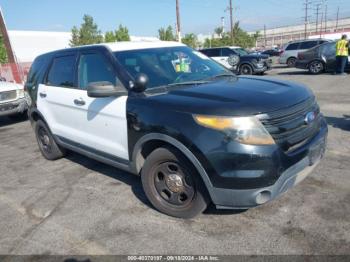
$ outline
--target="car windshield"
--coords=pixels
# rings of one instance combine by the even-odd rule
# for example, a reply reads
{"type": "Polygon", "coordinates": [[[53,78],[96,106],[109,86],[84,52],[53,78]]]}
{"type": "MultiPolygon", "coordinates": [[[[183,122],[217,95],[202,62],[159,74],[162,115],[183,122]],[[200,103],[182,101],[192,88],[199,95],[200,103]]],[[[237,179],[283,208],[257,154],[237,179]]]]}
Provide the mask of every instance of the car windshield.
{"type": "Polygon", "coordinates": [[[242,48],[235,48],[234,51],[236,51],[238,54],[242,56],[250,54],[244,49],[242,48]]]}
{"type": "Polygon", "coordinates": [[[231,72],[226,69],[203,54],[188,47],[182,46],[177,47],[155,48],[148,49],[123,51],[114,52],[114,54],[117,59],[134,79],[135,79],[138,74],[142,73],[148,76],[149,80],[147,88],[153,88],[163,86],[185,85],[194,82],[200,84],[204,81],[213,80],[221,76],[235,76],[231,72]]]}

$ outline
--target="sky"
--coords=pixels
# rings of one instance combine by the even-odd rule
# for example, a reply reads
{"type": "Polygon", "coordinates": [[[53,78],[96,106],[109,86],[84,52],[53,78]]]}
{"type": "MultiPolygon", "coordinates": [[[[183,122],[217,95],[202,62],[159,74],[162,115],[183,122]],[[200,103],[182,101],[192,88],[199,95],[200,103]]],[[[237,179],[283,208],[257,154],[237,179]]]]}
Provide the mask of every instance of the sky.
{"type": "MultiPolygon", "coordinates": [[[[13,30],[69,31],[75,25],[80,26],[84,14],[92,15],[102,32],[116,29],[120,23],[127,26],[131,35],[140,36],[157,36],[159,27],[174,26],[176,21],[175,0],[29,0],[0,0],[0,5],[3,11],[8,29],[13,30]]],[[[240,21],[242,28],[248,31],[261,30],[265,24],[268,28],[303,23],[304,12],[303,7],[304,0],[233,0],[234,6],[234,21],[240,21]]],[[[182,33],[211,34],[215,28],[221,25],[221,17],[225,17],[226,26],[229,26],[229,12],[225,11],[228,6],[229,0],[180,0],[182,33]]],[[[328,17],[335,19],[338,6],[340,7],[340,17],[350,17],[350,0],[325,0],[328,4],[328,17]]],[[[315,3],[323,0],[310,0],[312,3],[309,18],[315,20],[315,3]]]]}

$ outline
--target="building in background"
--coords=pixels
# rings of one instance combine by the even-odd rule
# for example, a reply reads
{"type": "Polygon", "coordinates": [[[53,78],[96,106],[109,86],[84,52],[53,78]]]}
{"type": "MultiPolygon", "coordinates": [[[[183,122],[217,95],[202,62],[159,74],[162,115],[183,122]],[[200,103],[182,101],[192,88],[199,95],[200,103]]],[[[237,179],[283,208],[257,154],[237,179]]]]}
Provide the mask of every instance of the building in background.
{"type": "MultiPolygon", "coordinates": [[[[38,31],[28,31],[12,30],[8,30],[8,33],[13,51],[16,57],[16,60],[20,68],[21,74],[25,81],[31,65],[35,58],[41,54],[61,49],[69,48],[70,46],[71,32],[60,32],[38,31]]],[[[9,81],[13,81],[13,77],[12,72],[10,66],[6,65],[2,65],[0,68],[0,75],[9,81]]],[[[155,37],[148,37],[130,36],[131,41],[159,41],[159,39],[155,37]]]]}
{"type": "MultiPolygon", "coordinates": [[[[300,25],[281,27],[263,30],[260,31],[260,36],[257,41],[256,46],[257,49],[268,48],[282,46],[287,43],[294,40],[300,40],[305,38],[305,25],[301,23],[300,25]]],[[[350,34],[350,18],[346,18],[344,19],[334,20],[321,23],[319,23],[316,27],[316,23],[309,23],[307,27],[307,38],[324,38],[335,39],[338,35],[345,34],[350,34]]],[[[250,34],[254,34],[256,32],[250,32],[250,34]]]]}

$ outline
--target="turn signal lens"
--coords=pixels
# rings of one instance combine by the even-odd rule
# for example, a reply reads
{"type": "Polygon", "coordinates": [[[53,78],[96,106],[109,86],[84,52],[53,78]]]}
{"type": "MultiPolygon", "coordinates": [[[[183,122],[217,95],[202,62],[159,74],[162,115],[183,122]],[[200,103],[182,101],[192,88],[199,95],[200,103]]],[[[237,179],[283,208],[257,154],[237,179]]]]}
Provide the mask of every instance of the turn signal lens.
{"type": "Polygon", "coordinates": [[[237,141],[243,144],[254,145],[271,145],[275,144],[274,140],[258,119],[255,117],[220,117],[212,116],[194,115],[194,119],[198,124],[208,128],[224,131],[232,137],[237,141]]]}

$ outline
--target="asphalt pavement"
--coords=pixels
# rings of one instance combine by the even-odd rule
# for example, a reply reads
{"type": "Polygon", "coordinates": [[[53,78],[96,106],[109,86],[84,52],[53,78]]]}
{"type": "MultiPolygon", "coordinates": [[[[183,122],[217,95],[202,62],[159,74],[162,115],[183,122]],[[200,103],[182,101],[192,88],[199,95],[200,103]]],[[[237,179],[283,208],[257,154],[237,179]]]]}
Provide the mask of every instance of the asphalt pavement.
{"type": "Polygon", "coordinates": [[[318,76],[313,76],[299,70],[276,67],[265,76],[291,80],[306,84],[313,90],[317,97],[322,110],[329,124],[328,150],[324,159],[311,175],[299,185],[274,201],[262,206],[243,212],[217,210],[211,206],[203,215],[191,220],[175,219],[162,214],[152,208],[144,195],[139,177],[124,172],[74,153],[69,154],[67,158],[52,162],[46,160],[41,156],[30,124],[26,121],[13,121],[6,118],[0,118],[0,254],[60,254],[69,255],[88,254],[92,255],[107,254],[183,254],[201,255],[274,254],[350,254],[350,76],[335,76],[327,74],[318,76]]]}

